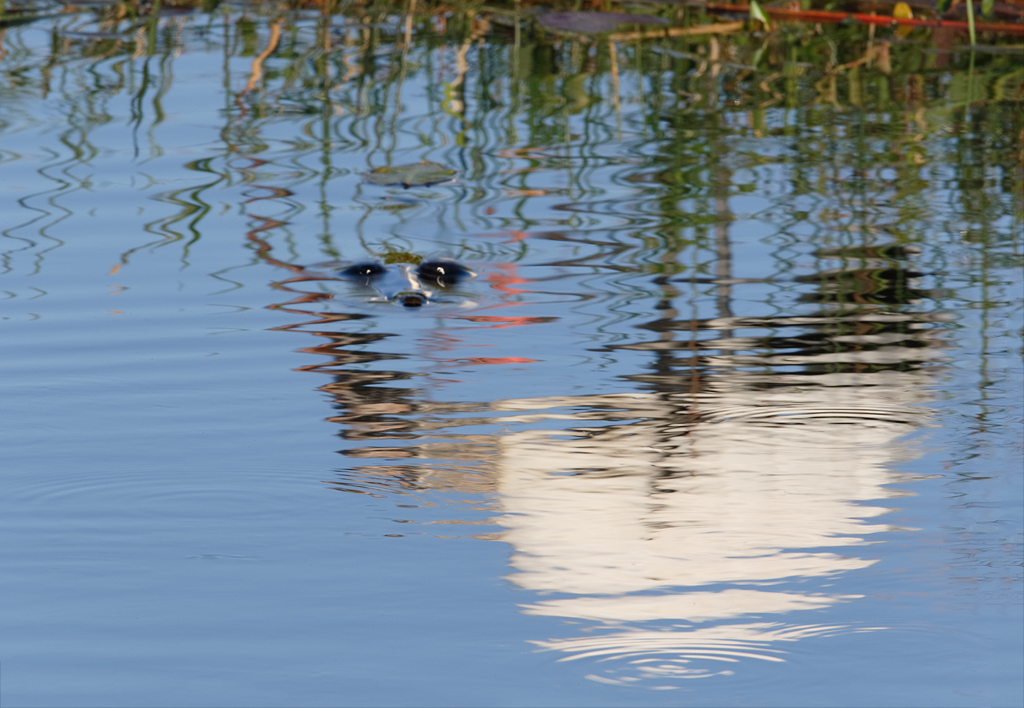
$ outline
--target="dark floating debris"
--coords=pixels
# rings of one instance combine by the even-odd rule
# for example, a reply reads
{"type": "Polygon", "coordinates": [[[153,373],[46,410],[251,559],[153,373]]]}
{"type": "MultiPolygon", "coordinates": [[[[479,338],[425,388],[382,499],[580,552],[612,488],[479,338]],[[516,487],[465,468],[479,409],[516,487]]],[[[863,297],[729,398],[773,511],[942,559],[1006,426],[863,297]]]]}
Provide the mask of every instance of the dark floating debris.
{"type": "Polygon", "coordinates": [[[381,186],[391,186],[400,185],[406,188],[417,186],[428,186],[453,181],[456,177],[456,170],[439,163],[428,161],[422,161],[414,164],[384,167],[380,167],[363,174],[364,179],[369,182],[381,186]]]}
{"type": "Polygon", "coordinates": [[[649,15],[625,13],[591,12],[580,12],[566,11],[564,12],[549,12],[538,16],[538,23],[550,29],[570,32],[591,33],[614,32],[622,24],[668,24],[666,19],[649,15]]]}

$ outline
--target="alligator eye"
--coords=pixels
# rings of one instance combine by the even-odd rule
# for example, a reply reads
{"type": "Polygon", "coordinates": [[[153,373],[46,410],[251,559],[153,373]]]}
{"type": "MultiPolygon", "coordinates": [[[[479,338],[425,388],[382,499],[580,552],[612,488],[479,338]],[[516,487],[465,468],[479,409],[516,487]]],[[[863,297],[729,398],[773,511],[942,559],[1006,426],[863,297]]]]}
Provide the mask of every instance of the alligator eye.
{"type": "Polygon", "coordinates": [[[434,281],[443,286],[453,284],[459,280],[473,276],[472,272],[454,261],[441,260],[443,261],[425,261],[418,266],[417,271],[417,275],[421,278],[434,281]]]}
{"type": "Polygon", "coordinates": [[[375,262],[356,264],[348,267],[340,271],[340,275],[350,277],[370,277],[383,274],[386,270],[382,264],[375,262]]]}

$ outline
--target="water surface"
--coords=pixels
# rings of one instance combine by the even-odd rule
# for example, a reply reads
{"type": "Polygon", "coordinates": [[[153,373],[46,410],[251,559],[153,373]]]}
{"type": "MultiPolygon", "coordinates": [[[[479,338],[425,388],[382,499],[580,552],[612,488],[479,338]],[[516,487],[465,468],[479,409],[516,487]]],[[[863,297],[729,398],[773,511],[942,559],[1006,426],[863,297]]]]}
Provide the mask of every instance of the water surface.
{"type": "MultiPolygon", "coordinates": [[[[546,34],[515,10],[346,7],[334,14],[241,3],[133,19],[109,4],[0,29],[0,216],[4,341],[0,652],[7,705],[1016,705],[1021,703],[1022,277],[1024,74],[1019,53],[959,49],[958,38],[844,27],[621,42],[546,34]],[[326,261],[410,263],[439,256],[458,260],[477,275],[422,308],[382,301],[321,265],[326,261]],[[372,185],[366,172],[426,160],[453,167],[456,179],[419,186],[372,185]],[[890,65],[856,60],[881,41],[890,65]]],[[[681,9],[674,24],[701,19],[681,9]]]]}

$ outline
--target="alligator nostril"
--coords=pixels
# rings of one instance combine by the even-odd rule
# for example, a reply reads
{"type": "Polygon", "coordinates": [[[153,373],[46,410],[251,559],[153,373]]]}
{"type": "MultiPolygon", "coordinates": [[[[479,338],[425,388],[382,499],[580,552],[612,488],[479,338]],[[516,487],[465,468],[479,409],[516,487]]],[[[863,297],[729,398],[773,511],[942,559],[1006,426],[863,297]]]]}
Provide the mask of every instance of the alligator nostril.
{"type": "Polygon", "coordinates": [[[402,295],[401,301],[404,306],[409,307],[421,307],[424,303],[424,299],[421,295],[413,294],[402,295]]]}

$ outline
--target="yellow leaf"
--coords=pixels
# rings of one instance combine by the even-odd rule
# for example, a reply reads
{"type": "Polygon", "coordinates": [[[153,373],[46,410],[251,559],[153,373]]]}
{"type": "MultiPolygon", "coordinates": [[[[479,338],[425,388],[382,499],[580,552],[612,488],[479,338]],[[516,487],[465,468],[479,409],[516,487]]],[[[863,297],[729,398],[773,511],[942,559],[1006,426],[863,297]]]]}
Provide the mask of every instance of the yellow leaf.
{"type": "MultiPolygon", "coordinates": [[[[913,18],[913,14],[909,5],[905,2],[899,2],[894,6],[893,15],[894,18],[907,19],[913,18]]],[[[901,38],[905,37],[911,33],[914,28],[910,25],[899,25],[896,30],[896,35],[901,38]]]]}

